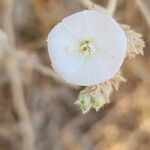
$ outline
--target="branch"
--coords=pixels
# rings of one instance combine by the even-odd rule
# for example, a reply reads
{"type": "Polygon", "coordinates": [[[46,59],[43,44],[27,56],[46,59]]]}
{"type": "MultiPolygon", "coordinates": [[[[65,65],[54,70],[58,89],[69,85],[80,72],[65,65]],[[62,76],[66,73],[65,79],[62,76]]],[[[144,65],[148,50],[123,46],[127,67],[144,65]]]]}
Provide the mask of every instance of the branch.
{"type": "Polygon", "coordinates": [[[117,5],[118,0],[109,0],[107,7],[107,11],[109,15],[113,16],[115,12],[117,5]]]}
{"type": "Polygon", "coordinates": [[[140,9],[142,13],[145,18],[148,25],[150,28],[150,16],[149,5],[147,3],[149,3],[149,2],[148,0],[146,4],[146,2],[147,1],[141,0],[136,0],[136,2],[140,9]]]}
{"type": "Polygon", "coordinates": [[[12,0],[6,0],[2,3],[4,3],[4,13],[5,15],[3,21],[3,27],[5,31],[6,32],[8,37],[10,37],[8,39],[10,44],[14,47],[15,43],[14,30],[13,31],[12,18],[13,7],[14,1],[12,0]]]}
{"type": "Polygon", "coordinates": [[[113,16],[114,12],[115,12],[118,0],[109,0],[107,8],[107,11],[105,10],[106,9],[101,6],[94,3],[90,0],[79,0],[80,3],[88,9],[90,9],[102,11],[106,12],[110,15],[113,16]]]}
{"type": "Polygon", "coordinates": [[[20,120],[20,128],[23,138],[23,150],[27,150],[25,149],[31,150],[35,150],[34,145],[35,143],[34,138],[34,134],[33,129],[30,118],[29,112],[26,105],[24,97],[23,88],[23,86],[20,73],[18,67],[18,63],[16,59],[12,57],[8,57],[7,60],[6,67],[10,81],[11,86],[12,90],[13,103],[14,103],[15,110],[20,120]]]}
{"type": "Polygon", "coordinates": [[[80,3],[88,9],[92,9],[96,10],[105,11],[105,9],[101,6],[94,3],[90,0],[79,0],[80,3]]]}
{"type": "MultiPolygon", "coordinates": [[[[23,82],[22,84],[21,75],[19,69],[19,64],[16,58],[12,55],[8,55],[7,59],[6,60],[6,67],[10,81],[10,83],[12,91],[13,101],[15,109],[16,112],[20,120],[19,119],[21,133],[23,138],[23,150],[35,150],[35,138],[33,129],[28,109],[25,102],[24,95],[23,82]]],[[[3,23],[4,29],[6,32],[8,36],[8,40],[10,44],[11,47],[8,46],[10,50],[11,52],[11,50],[16,48],[15,43],[15,39],[13,27],[12,18],[13,10],[14,0],[6,0],[4,1],[5,11],[4,21],[3,23]],[[11,48],[12,47],[14,48],[11,48]]]]}

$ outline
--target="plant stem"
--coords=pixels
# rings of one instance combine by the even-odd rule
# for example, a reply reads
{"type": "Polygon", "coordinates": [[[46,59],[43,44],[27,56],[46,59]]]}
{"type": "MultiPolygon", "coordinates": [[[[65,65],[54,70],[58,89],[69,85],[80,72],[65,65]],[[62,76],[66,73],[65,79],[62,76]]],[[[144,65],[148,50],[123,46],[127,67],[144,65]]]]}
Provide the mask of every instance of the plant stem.
{"type": "Polygon", "coordinates": [[[107,11],[109,14],[109,15],[113,16],[115,12],[117,5],[118,0],[109,0],[107,7],[107,11]]]}

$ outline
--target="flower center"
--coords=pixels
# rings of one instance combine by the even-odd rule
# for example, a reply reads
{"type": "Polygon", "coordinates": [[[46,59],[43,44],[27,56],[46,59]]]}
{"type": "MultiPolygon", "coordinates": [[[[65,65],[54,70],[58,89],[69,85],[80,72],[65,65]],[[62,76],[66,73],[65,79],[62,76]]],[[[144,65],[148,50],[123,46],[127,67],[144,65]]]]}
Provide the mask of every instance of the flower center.
{"type": "Polygon", "coordinates": [[[92,41],[88,40],[84,40],[86,41],[82,41],[79,46],[79,47],[81,51],[84,55],[90,55],[88,54],[93,55],[94,54],[96,50],[96,46],[95,45],[92,41]]]}

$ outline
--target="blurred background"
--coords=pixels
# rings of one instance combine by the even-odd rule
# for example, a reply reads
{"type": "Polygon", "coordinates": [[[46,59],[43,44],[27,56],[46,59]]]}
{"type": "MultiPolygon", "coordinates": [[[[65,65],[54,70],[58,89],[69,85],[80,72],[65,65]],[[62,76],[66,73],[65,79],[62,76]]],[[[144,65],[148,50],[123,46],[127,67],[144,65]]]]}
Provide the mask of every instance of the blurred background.
{"type": "MultiPolygon", "coordinates": [[[[48,54],[46,40],[48,32],[64,17],[86,8],[77,0],[0,0],[0,28],[6,33],[0,32],[0,150],[150,150],[150,50],[150,0],[118,0],[116,10],[114,16],[118,22],[129,25],[133,29],[138,32],[142,33],[146,44],[144,51],[144,56],[139,56],[130,60],[126,60],[123,66],[124,77],[127,79],[127,83],[121,84],[119,91],[111,94],[111,103],[105,106],[97,113],[93,110],[83,116],[78,107],[74,103],[83,87],[78,87],[66,84],[55,74],[51,68],[50,62],[48,54]]],[[[96,3],[106,7],[109,0],[92,0],[96,3]]]]}

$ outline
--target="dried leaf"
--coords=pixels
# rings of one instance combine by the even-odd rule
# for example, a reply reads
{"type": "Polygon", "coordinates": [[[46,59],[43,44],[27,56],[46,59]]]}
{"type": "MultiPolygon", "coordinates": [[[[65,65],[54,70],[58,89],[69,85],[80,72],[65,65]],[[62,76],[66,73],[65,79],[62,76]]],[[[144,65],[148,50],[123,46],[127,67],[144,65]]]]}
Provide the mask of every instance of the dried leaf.
{"type": "Polygon", "coordinates": [[[120,83],[122,82],[126,82],[126,80],[121,74],[121,72],[119,72],[115,75],[116,76],[108,81],[109,83],[110,81],[110,83],[116,91],[118,91],[120,83]]]}
{"type": "Polygon", "coordinates": [[[112,94],[113,89],[118,90],[119,86],[121,82],[126,82],[125,78],[121,75],[121,72],[118,72],[115,76],[115,77],[106,82],[93,86],[85,88],[84,90],[80,92],[78,100],[74,103],[79,105],[81,110],[83,114],[89,112],[91,108],[93,108],[97,111],[106,104],[110,103],[110,99],[109,99],[111,92],[112,94]]]}
{"type": "Polygon", "coordinates": [[[126,57],[131,59],[132,58],[136,57],[134,56],[141,54],[139,55],[143,55],[144,54],[143,49],[145,46],[145,42],[143,41],[142,36],[140,33],[136,33],[135,31],[131,30],[129,26],[125,25],[122,25],[122,27],[127,37],[128,46],[127,47],[127,52],[126,57]]]}

